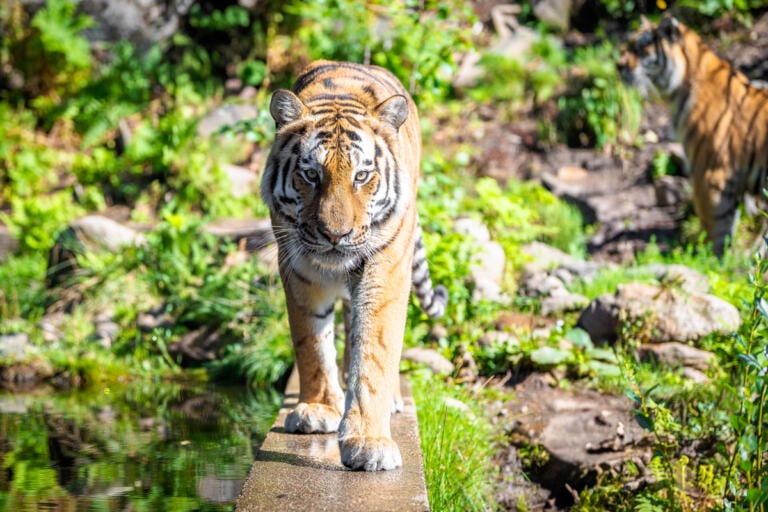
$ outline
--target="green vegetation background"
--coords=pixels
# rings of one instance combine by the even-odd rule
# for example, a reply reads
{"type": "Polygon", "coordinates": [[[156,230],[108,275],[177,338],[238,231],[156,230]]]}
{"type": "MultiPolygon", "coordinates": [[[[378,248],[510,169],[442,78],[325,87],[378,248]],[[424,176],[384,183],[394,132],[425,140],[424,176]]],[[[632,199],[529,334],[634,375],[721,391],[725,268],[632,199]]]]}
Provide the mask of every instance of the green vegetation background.
{"type": "MultiPolygon", "coordinates": [[[[538,126],[543,141],[591,146],[621,154],[622,148],[637,145],[642,102],[620,84],[614,69],[618,41],[605,29],[613,22],[633,27],[641,10],[655,18],[667,4],[616,0],[595,1],[599,14],[595,43],[572,49],[561,44],[555,29],[535,21],[529,2],[522,2],[519,19],[541,34],[529,53],[515,58],[483,57],[486,79],[459,94],[449,84],[459,53],[486,46],[470,3],[456,0],[417,2],[331,0],[258,2],[250,11],[232,2],[196,2],[180,31],[165,43],[141,52],[127,42],[94,46],[81,33],[94,21],[78,13],[70,0],[50,0],[32,16],[15,0],[0,4],[0,218],[19,242],[19,249],[0,265],[0,334],[22,332],[32,339],[27,361],[42,361],[86,387],[122,380],[163,379],[230,380],[267,390],[283,379],[292,362],[283,298],[276,277],[254,259],[227,265],[239,248],[201,233],[201,226],[220,217],[266,217],[268,212],[256,194],[234,197],[221,166],[267,149],[274,129],[266,107],[273,88],[289,86],[299,68],[316,57],[369,62],[390,68],[409,88],[420,106],[425,144],[420,208],[434,279],[450,288],[450,309],[442,323],[447,334],[436,341],[426,341],[431,323],[412,306],[406,345],[429,344],[452,359],[469,350],[485,377],[512,369],[564,369],[569,379],[608,391],[626,392],[638,403],[638,416],[656,436],[655,483],[636,493],[623,493],[620,481],[606,481],[582,493],[580,509],[643,510],[764,510],[768,497],[764,459],[765,340],[764,263],[736,253],[718,262],[698,239],[694,220],[680,248],[665,255],[653,247],[636,262],[681,262],[706,273],[715,293],[742,307],[746,327],[734,337],[713,336],[702,344],[720,357],[710,386],[694,386],[675,373],[638,362],[633,350],[642,339],[642,327],[628,326],[615,350],[597,350],[574,326],[575,318],[564,317],[544,347],[524,334],[520,345],[478,345],[477,340],[504,308],[536,312],[537,302],[515,296],[515,277],[524,262],[518,247],[536,239],[583,257],[588,230],[577,212],[534,183],[511,182],[502,187],[493,180],[473,178],[473,146],[437,147],[429,142],[439,125],[464,116],[469,125],[479,120],[474,105],[492,105],[501,119],[514,119],[525,106],[553,103],[558,114],[538,126]],[[116,207],[128,207],[133,222],[151,225],[146,245],[117,253],[80,255],[78,272],[60,289],[45,289],[46,261],[57,236],[75,217],[116,207]],[[511,305],[472,300],[469,270],[475,248],[469,238],[453,231],[453,220],[468,215],[484,221],[509,258],[504,290],[513,298],[511,305]],[[167,345],[199,326],[222,326],[227,347],[219,360],[198,368],[186,368],[168,355],[167,345]],[[260,114],[206,139],[197,134],[198,120],[221,103],[242,101],[228,94],[225,80],[234,78],[255,91],[249,102],[260,114]],[[94,341],[93,317],[108,308],[120,330],[108,348],[94,341]],[[156,308],[173,317],[173,325],[145,333],[136,328],[138,314],[156,308]],[[709,459],[688,460],[674,447],[696,439],[710,439],[717,450],[709,459]],[[66,311],[60,339],[46,343],[39,321],[50,311],[66,311]],[[132,137],[121,138],[120,123],[131,125],[132,137]],[[572,341],[570,349],[559,348],[564,337],[572,341]]],[[[431,503],[435,510],[479,510],[493,508],[494,475],[489,462],[496,439],[476,403],[487,399],[451,380],[416,371],[413,376],[423,431],[431,503]],[[449,396],[473,405],[473,414],[457,414],[447,405],[449,396]],[[449,437],[438,427],[448,421],[457,423],[449,437]]],[[[761,2],[711,0],[676,4],[701,23],[729,13],[745,23],[761,2]]],[[[573,286],[591,299],[629,279],[651,279],[630,266],[573,286]]],[[[668,172],[668,158],[660,154],[654,163],[658,173],[668,172]]]]}

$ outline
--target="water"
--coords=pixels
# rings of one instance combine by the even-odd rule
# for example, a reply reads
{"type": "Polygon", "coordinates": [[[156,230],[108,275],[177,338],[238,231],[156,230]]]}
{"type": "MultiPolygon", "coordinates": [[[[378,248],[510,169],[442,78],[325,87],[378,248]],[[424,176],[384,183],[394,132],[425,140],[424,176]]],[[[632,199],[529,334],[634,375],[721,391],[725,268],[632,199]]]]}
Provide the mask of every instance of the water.
{"type": "Polygon", "coordinates": [[[63,394],[40,391],[23,394],[0,394],[0,511],[129,511],[140,512],[231,511],[252,463],[254,453],[269,428],[278,408],[279,398],[271,392],[256,396],[239,389],[182,386],[178,384],[148,385],[131,384],[63,394]]]}

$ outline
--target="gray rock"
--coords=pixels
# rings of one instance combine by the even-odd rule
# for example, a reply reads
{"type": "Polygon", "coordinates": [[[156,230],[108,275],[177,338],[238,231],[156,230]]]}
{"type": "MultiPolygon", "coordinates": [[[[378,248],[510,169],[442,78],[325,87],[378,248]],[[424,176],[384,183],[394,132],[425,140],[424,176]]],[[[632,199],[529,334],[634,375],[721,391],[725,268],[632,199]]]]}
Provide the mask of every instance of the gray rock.
{"type": "Polygon", "coordinates": [[[414,347],[405,351],[402,355],[402,360],[410,361],[419,364],[423,364],[429,367],[433,373],[440,375],[449,374],[453,373],[454,369],[454,365],[446,358],[434,350],[420,347],[414,347]]]}
{"type": "Polygon", "coordinates": [[[548,456],[543,464],[530,473],[531,478],[556,494],[567,493],[564,483],[578,489],[604,471],[620,474],[623,463],[648,458],[651,450],[644,441],[648,434],[639,426],[634,418],[634,404],[624,396],[607,395],[592,390],[564,389],[558,387],[555,379],[543,374],[532,374],[514,388],[514,398],[502,405],[511,421],[505,429],[516,446],[540,446],[548,456]]]}
{"type": "Polygon", "coordinates": [[[242,219],[222,218],[214,221],[206,225],[203,229],[206,232],[218,237],[228,239],[236,243],[245,240],[245,251],[252,252],[258,251],[266,247],[275,241],[270,220],[261,218],[242,219]]]}
{"type": "Polygon", "coordinates": [[[222,172],[226,175],[230,183],[232,196],[239,198],[248,195],[257,194],[258,185],[256,173],[247,168],[241,166],[229,164],[225,164],[221,166],[222,172]]]}
{"type": "Polygon", "coordinates": [[[669,343],[649,344],[643,344],[638,349],[638,353],[641,359],[646,360],[651,360],[663,365],[673,367],[690,367],[700,371],[704,371],[712,367],[716,359],[715,355],[711,352],[699,349],[683,343],[675,342],[667,342],[669,343]]]}
{"type": "Polygon", "coordinates": [[[221,352],[228,344],[228,340],[223,336],[220,328],[211,326],[204,326],[184,334],[179,340],[168,345],[168,352],[171,357],[176,360],[181,360],[181,364],[185,366],[194,365],[214,361],[220,356],[221,352]]]}
{"type": "Polygon", "coordinates": [[[194,2],[189,0],[81,0],[77,3],[79,12],[85,13],[92,17],[96,23],[91,27],[84,30],[84,35],[93,42],[110,42],[129,41],[141,51],[147,50],[152,44],[168,39],[179,30],[182,20],[194,2]]]}
{"type": "Polygon", "coordinates": [[[674,264],[670,265],[660,264],[652,264],[638,267],[638,271],[650,271],[660,282],[670,286],[675,286],[687,292],[691,293],[706,294],[709,290],[709,282],[707,277],[703,274],[691,268],[684,265],[674,264]]]}
{"type": "Polygon", "coordinates": [[[533,9],[534,13],[538,19],[564,32],[568,30],[570,22],[570,17],[572,4],[571,0],[538,0],[533,3],[533,9]]]}
{"type": "Polygon", "coordinates": [[[648,339],[642,341],[654,343],[673,341],[694,341],[708,334],[715,332],[727,333],[735,331],[741,323],[739,312],[733,305],[712,295],[688,292],[675,287],[667,287],[636,283],[621,285],[615,294],[602,296],[596,299],[582,312],[577,325],[587,331],[595,342],[612,341],[617,339],[620,317],[629,322],[644,322],[648,339]]]}
{"type": "Polygon", "coordinates": [[[660,176],[654,180],[653,184],[657,205],[664,207],[678,207],[689,203],[692,199],[690,182],[688,178],[677,176],[660,176]]]}
{"type": "Polygon", "coordinates": [[[142,245],[147,241],[141,231],[120,223],[106,216],[94,214],[79,218],[72,222],[69,227],[59,234],[54,245],[49,253],[46,280],[48,288],[54,287],[64,283],[78,266],[77,261],[77,256],[90,252],[117,252],[126,247],[142,245]]]}
{"type": "Polygon", "coordinates": [[[71,227],[78,231],[82,235],[80,238],[83,243],[87,245],[89,249],[94,250],[100,249],[112,252],[116,252],[127,246],[137,246],[143,244],[145,241],[144,235],[139,231],[130,227],[117,222],[109,217],[98,215],[87,215],[72,222],[71,227]]]}
{"type": "Polygon", "coordinates": [[[471,280],[474,284],[473,296],[475,300],[486,300],[498,302],[506,302],[510,299],[502,292],[502,284],[506,259],[503,247],[498,243],[493,241],[489,241],[482,244],[479,249],[479,253],[471,265],[471,280]]]}
{"type": "Polygon", "coordinates": [[[3,360],[16,362],[26,360],[29,353],[33,351],[34,347],[30,343],[29,337],[23,333],[16,333],[14,334],[10,334],[0,335],[0,356],[3,360]]]}
{"type": "Polygon", "coordinates": [[[453,222],[454,231],[458,233],[470,236],[476,243],[481,244],[488,242],[491,240],[490,232],[486,225],[481,221],[477,219],[469,217],[460,217],[453,222]]]}
{"type": "Polygon", "coordinates": [[[521,247],[521,252],[532,259],[524,264],[524,271],[534,271],[551,270],[560,279],[565,282],[575,277],[588,281],[603,269],[613,267],[610,264],[584,260],[566,253],[556,248],[541,242],[535,241],[521,247]]]}
{"type": "Polygon", "coordinates": [[[541,303],[541,315],[549,316],[565,312],[574,311],[582,309],[590,303],[589,299],[583,295],[571,293],[567,293],[563,295],[557,295],[544,298],[541,303]]]}
{"type": "Polygon", "coordinates": [[[9,255],[16,251],[19,245],[18,241],[14,238],[9,229],[0,220],[0,263],[6,260],[9,255]]]}
{"type": "Polygon", "coordinates": [[[198,124],[197,133],[203,137],[208,137],[214,134],[226,126],[233,125],[238,122],[258,117],[259,111],[255,106],[246,104],[236,104],[228,103],[220,106],[208,113],[198,124]]]}

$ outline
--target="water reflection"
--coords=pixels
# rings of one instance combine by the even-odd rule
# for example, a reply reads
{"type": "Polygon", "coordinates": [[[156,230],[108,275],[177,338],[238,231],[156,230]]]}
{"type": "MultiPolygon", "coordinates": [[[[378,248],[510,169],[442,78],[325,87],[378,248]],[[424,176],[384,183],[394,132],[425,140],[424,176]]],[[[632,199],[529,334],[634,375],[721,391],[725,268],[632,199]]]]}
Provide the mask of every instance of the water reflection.
{"type": "Polygon", "coordinates": [[[148,511],[167,512],[232,510],[253,459],[254,451],[268,430],[279,406],[277,393],[251,394],[239,389],[190,387],[177,384],[151,385],[132,384],[64,394],[51,394],[41,391],[20,395],[0,394],[0,511],[148,511]]]}

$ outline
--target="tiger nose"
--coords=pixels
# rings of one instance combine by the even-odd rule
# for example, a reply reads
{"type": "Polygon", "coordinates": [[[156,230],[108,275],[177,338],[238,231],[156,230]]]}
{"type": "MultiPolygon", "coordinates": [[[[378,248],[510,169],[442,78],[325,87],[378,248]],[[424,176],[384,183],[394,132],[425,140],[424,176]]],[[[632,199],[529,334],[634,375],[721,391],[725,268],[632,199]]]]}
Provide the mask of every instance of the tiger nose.
{"type": "Polygon", "coordinates": [[[318,231],[334,245],[338,245],[339,241],[348,235],[352,232],[351,228],[347,230],[343,229],[336,230],[328,228],[327,226],[322,226],[318,228],[318,231]]]}

